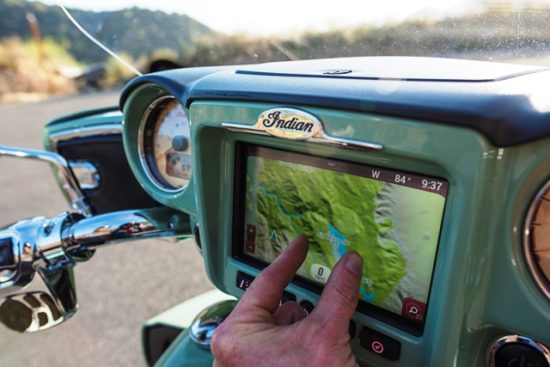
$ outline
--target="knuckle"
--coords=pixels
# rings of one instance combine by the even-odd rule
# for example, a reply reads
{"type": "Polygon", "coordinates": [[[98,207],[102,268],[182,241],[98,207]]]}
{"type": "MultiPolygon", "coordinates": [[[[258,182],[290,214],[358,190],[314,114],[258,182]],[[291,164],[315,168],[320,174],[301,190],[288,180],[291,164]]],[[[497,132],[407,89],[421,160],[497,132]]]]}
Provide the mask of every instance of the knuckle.
{"type": "Polygon", "coordinates": [[[225,363],[232,361],[235,357],[234,353],[235,349],[232,343],[232,339],[226,330],[225,326],[222,324],[215,332],[212,337],[211,345],[211,349],[214,356],[218,361],[225,363]]]}
{"type": "Polygon", "coordinates": [[[217,355],[221,354],[222,349],[223,337],[223,328],[220,326],[214,333],[212,337],[211,344],[212,353],[217,356],[217,355]]]}

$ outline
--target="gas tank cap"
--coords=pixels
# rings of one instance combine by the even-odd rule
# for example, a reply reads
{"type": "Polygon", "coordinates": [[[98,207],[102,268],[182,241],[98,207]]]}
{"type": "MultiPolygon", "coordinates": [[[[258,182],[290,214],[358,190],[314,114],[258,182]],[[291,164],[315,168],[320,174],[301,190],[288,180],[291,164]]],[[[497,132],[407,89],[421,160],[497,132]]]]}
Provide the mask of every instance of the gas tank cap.
{"type": "Polygon", "coordinates": [[[237,300],[227,300],[212,305],[203,310],[196,316],[191,325],[189,334],[192,340],[200,346],[206,349],[210,349],[212,337],[217,328],[233,310],[237,303],[237,300]]]}

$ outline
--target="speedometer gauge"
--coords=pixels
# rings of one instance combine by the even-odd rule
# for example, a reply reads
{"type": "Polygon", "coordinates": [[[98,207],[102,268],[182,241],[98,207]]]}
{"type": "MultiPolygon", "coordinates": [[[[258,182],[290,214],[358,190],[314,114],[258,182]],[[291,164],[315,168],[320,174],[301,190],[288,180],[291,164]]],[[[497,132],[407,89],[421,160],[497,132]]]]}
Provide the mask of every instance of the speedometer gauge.
{"type": "Polygon", "coordinates": [[[146,112],[141,123],[139,138],[139,143],[141,160],[147,174],[156,186],[166,191],[177,191],[187,186],[191,177],[192,169],[191,143],[190,136],[190,125],[184,109],[176,98],[169,96],[164,96],[152,103],[146,112]]]}
{"type": "Polygon", "coordinates": [[[527,217],[525,232],[525,239],[524,248],[527,261],[531,272],[536,282],[550,301],[550,180],[537,195],[531,207],[527,217]]]}

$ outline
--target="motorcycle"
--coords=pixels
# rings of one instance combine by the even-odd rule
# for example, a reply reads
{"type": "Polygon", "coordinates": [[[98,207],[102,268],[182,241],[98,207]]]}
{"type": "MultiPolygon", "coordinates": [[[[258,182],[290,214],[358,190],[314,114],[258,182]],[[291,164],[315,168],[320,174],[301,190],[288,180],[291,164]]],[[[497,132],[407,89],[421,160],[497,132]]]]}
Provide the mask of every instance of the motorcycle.
{"type": "Polygon", "coordinates": [[[143,351],[149,366],[212,366],[211,337],[261,270],[274,260],[295,236],[304,232],[311,242],[308,256],[280,302],[297,301],[307,312],[313,309],[336,261],[351,249],[365,259],[359,305],[349,327],[351,347],[360,366],[550,366],[550,177],[550,100],[546,89],[550,74],[544,67],[454,59],[388,56],[328,59],[244,65],[182,68],[137,76],[123,88],[118,106],[79,112],[49,121],[45,127],[45,151],[0,145],[0,156],[48,162],[72,211],[48,218],[40,217],[16,222],[0,230],[0,321],[11,330],[34,333],[59,325],[74,316],[78,307],[74,267],[88,261],[108,244],[154,238],[194,241],[202,255],[209,279],[217,289],[190,299],[146,322],[142,330],[143,351]]]}

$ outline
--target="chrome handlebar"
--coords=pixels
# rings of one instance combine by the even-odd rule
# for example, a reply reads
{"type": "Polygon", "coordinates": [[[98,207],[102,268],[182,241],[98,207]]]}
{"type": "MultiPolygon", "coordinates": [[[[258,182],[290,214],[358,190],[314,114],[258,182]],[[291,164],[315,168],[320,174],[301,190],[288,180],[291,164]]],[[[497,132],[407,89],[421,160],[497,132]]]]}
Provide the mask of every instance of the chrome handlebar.
{"type": "Polygon", "coordinates": [[[43,330],[58,324],[72,316],[78,307],[73,270],[75,263],[89,259],[97,248],[107,244],[124,241],[155,237],[169,237],[189,235],[192,231],[187,215],[165,207],[147,209],[123,211],[99,215],[87,218],[77,213],[64,213],[50,219],[42,217],[21,221],[0,231],[0,297],[6,298],[0,307],[0,321],[13,330],[31,332],[43,330]],[[16,294],[31,283],[40,285],[44,289],[16,294]],[[34,282],[35,278],[40,278],[43,282],[34,282]]]}
{"type": "Polygon", "coordinates": [[[89,205],[83,192],[82,191],[78,182],[74,176],[69,164],[64,157],[53,152],[25,148],[0,145],[0,156],[27,159],[49,163],[57,169],[60,184],[66,197],[71,204],[72,208],[85,216],[92,216],[92,209],[89,205]]]}

